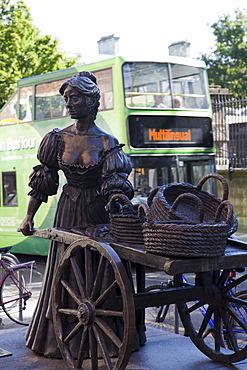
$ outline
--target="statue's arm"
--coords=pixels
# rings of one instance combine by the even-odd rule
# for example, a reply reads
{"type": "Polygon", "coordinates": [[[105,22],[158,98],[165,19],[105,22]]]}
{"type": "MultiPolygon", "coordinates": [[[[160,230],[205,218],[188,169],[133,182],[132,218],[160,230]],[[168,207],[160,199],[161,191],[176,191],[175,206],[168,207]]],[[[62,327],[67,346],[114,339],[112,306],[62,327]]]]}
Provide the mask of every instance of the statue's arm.
{"type": "Polygon", "coordinates": [[[21,233],[26,236],[34,234],[33,233],[33,229],[34,223],[33,219],[42,202],[42,201],[31,196],[29,202],[26,215],[20,226],[17,231],[19,232],[23,232],[21,233]]]}
{"type": "Polygon", "coordinates": [[[131,171],[131,163],[126,155],[120,148],[109,153],[104,163],[102,171],[102,176],[103,182],[101,188],[101,192],[107,201],[109,201],[109,198],[112,194],[119,193],[125,194],[129,199],[133,198],[134,193],[132,185],[128,179],[128,176],[131,171]]]}

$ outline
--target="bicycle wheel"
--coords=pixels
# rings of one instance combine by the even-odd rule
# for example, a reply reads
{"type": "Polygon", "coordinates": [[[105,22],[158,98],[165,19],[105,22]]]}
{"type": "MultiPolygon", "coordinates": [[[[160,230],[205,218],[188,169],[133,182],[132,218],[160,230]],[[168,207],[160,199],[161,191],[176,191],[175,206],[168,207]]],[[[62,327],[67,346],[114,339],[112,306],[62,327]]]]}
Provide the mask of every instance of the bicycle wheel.
{"type": "MultiPolygon", "coordinates": [[[[232,305],[237,314],[247,326],[247,290],[243,290],[238,292],[233,296],[241,300],[245,301],[246,302],[241,302],[241,301],[232,303],[232,305]]],[[[244,348],[247,344],[247,334],[246,332],[233,317],[230,321],[231,323],[232,329],[235,340],[238,345],[238,347],[240,350],[244,348]]],[[[224,338],[226,343],[227,348],[234,350],[233,343],[226,330],[223,330],[224,334],[224,338]]]]}
{"type": "Polygon", "coordinates": [[[20,268],[17,267],[14,271],[11,272],[5,277],[1,286],[1,292],[0,290],[1,297],[2,307],[7,316],[16,323],[24,325],[28,325],[29,324],[36,306],[42,284],[43,277],[41,273],[35,269],[30,267],[20,268]]]}
{"type": "MultiPolygon", "coordinates": [[[[4,253],[1,258],[2,258],[3,262],[8,266],[6,267],[14,267],[15,265],[20,263],[20,262],[16,256],[10,253],[4,253]]],[[[6,272],[4,268],[1,265],[0,267],[0,280],[3,277],[6,272]]]]}

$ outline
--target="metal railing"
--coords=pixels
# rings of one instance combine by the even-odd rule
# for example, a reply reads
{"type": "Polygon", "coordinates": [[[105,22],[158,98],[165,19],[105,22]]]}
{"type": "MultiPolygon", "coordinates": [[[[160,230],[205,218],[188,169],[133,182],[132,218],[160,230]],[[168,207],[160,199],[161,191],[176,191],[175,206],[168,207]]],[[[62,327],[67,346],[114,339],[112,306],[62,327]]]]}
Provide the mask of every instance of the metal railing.
{"type": "Polygon", "coordinates": [[[228,95],[219,95],[212,98],[213,118],[214,136],[216,148],[216,168],[219,170],[223,170],[233,168],[247,168],[247,98],[236,99],[228,95]]]}

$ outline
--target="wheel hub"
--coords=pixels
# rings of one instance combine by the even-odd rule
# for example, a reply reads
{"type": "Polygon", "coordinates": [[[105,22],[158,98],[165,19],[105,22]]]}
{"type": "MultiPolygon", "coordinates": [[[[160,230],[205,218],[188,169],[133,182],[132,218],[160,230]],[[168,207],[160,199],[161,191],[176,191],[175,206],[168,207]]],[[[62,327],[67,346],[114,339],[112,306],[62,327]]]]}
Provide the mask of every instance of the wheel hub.
{"type": "Polygon", "coordinates": [[[221,289],[216,285],[215,284],[211,284],[211,288],[210,293],[208,293],[206,297],[207,303],[214,307],[221,306],[223,298],[221,289]]]}
{"type": "Polygon", "coordinates": [[[93,305],[89,302],[84,302],[80,304],[78,308],[77,316],[79,320],[83,325],[87,325],[93,322],[95,311],[93,305]]]}

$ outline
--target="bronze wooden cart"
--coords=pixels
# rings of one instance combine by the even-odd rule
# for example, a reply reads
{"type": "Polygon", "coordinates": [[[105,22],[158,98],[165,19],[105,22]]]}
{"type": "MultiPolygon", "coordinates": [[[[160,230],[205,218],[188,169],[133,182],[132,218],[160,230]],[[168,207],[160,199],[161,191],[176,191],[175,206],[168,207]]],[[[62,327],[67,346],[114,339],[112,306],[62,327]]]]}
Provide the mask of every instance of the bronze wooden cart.
{"type": "Polygon", "coordinates": [[[247,244],[229,238],[225,254],[220,258],[173,259],[147,253],[142,249],[119,243],[106,243],[101,240],[86,237],[69,231],[53,228],[41,230],[35,230],[34,236],[58,241],[69,245],[59,264],[53,289],[53,315],[57,339],[62,354],[69,368],[74,369],[82,369],[84,359],[89,358],[91,369],[98,369],[103,361],[103,369],[125,369],[132,353],[136,332],[141,335],[144,323],[144,312],[146,307],[150,307],[173,303],[177,304],[180,316],[186,332],[197,347],[206,355],[213,360],[226,363],[232,363],[240,361],[247,357],[247,342],[239,344],[233,330],[235,323],[247,337],[247,326],[245,321],[234,308],[234,302],[240,306],[247,306],[246,300],[237,299],[230,293],[230,289],[235,287],[247,280],[247,274],[243,274],[231,284],[225,285],[230,269],[247,266],[247,244]],[[174,276],[174,288],[149,292],[145,292],[145,266],[163,271],[168,274],[174,276]],[[193,324],[193,316],[195,311],[202,303],[207,307],[207,314],[203,316],[197,329],[193,324]],[[207,343],[204,333],[213,311],[214,315],[214,326],[212,332],[213,346],[207,343]],[[193,284],[183,284],[182,275],[186,273],[195,273],[195,279],[193,284]],[[135,265],[136,271],[137,287],[135,292],[130,264],[135,265]],[[222,332],[226,333],[228,346],[222,344],[222,332]]]}

